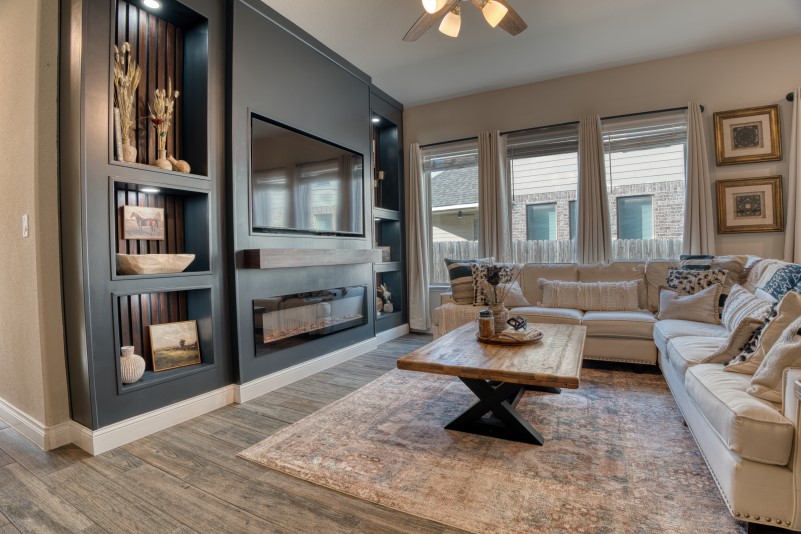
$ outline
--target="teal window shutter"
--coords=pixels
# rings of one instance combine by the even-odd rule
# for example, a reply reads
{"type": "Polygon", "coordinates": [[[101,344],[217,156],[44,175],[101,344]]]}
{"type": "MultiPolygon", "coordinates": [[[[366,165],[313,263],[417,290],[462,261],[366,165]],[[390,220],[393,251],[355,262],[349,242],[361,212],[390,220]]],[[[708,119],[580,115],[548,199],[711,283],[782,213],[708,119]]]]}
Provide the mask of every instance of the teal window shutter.
{"type": "Polygon", "coordinates": [[[549,203],[547,204],[526,205],[526,218],[527,240],[556,240],[556,203],[549,203]]]}
{"type": "Polygon", "coordinates": [[[651,195],[642,195],[644,196],[617,197],[618,239],[653,239],[653,204],[651,195]]]}

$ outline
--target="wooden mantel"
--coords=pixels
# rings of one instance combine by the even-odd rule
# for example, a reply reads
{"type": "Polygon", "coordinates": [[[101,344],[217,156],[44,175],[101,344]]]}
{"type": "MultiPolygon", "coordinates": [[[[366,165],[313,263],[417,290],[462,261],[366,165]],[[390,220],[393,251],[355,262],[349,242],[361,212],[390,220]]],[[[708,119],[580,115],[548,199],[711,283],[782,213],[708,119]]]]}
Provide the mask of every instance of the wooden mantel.
{"type": "Polygon", "coordinates": [[[265,248],[261,249],[244,249],[244,260],[243,267],[249,269],[263,269],[339,265],[373,263],[381,262],[381,251],[376,249],[290,249],[265,248]]]}

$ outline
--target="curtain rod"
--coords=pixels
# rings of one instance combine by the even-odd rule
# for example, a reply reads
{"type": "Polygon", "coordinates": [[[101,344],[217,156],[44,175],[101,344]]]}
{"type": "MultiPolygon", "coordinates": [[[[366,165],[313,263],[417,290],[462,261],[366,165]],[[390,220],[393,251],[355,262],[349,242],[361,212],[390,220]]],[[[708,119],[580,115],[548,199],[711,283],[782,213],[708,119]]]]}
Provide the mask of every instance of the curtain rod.
{"type": "Polygon", "coordinates": [[[473,136],[454,140],[450,140],[432,143],[421,145],[421,149],[442,145],[473,140],[477,140],[479,136],[473,136]]]}
{"type": "MultiPolygon", "coordinates": [[[[625,114],[605,117],[602,117],[601,120],[608,120],[631,117],[643,115],[662,113],[687,110],[688,108],[686,105],[681,107],[671,108],[642,112],[625,114]]],[[[702,112],[706,109],[702,104],[700,108],[702,112]]]]}
{"type": "Polygon", "coordinates": [[[549,128],[553,128],[572,125],[579,124],[579,121],[572,121],[558,124],[527,128],[501,132],[501,135],[505,135],[514,134],[532,131],[540,129],[549,128]]]}

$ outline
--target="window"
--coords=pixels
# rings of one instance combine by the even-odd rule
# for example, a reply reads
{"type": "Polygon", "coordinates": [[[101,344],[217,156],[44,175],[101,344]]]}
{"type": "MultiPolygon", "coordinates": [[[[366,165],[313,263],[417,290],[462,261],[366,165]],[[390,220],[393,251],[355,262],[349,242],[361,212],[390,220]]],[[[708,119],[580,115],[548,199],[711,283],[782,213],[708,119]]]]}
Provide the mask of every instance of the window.
{"type": "Polygon", "coordinates": [[[676,258],[680,255],[684,223],[685,179],[687,124],[685,111],[648,114],[603,121],[603,131],[611,229],[613,242],[612,257],[618,259],[676,258]]]}
{"type": "Polygon", "coordinates": [[[538,128],[506,136],[507,146],[508,171],[512,187],[512,231],[513,261],[518,262],[568,262],[574,259],[573,232],[573,217],[578,177],[578,124],[538,128]]]}
{"type": "Polygon", "coordinates": [[[577,220],[578,214],[577,210],[578,204],[577,200],[569,201],[569,236],[571,240],[575,240],[577,235],[577,220]]]}
{"type": "Polygon", "coordinates": [[[431,146],[423,149],[423,165],[425,176],[430,186],[431,220],[431,284],[448,284],[449,278],[443,259],[469,259],[478,257],[478,161],[477,140],[471,140],[431,146]]]}
{"type": "Polygon", "coordinates": [[[617,219],[618,239],[633,239],[637,240],[648,239],[653,239],[653,198],[650,194],[641,196],[617,197],[617,219]]]}
{"type": "Polygon", "coordinates": [[[526,206],[526,228],[527,240],[531,241],[552,240],[556,240],[556,203],[550,203],[548,204],[535,204],[526,206]]]}

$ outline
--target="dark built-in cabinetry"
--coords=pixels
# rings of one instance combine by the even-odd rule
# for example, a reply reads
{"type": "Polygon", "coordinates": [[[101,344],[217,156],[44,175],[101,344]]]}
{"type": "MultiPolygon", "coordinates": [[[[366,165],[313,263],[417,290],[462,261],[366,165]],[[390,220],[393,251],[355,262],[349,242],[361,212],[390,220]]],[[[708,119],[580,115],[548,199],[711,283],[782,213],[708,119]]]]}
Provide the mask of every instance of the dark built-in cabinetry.
{"type": "Polygon", "coordinates": [[[150,9],[140,0],[61,0],[60,127],[60,190],[63,291],[72,418],[85,427],[97,429],[238,383],[243,384],[318,357],[372,340],[376,334],[406,323],[401,105],[374,87],[369,77],[258,0],[161,0],[161,9],[150,9]],[[364,156],[363,209],[363,235],[293,235],[253,232],[250,210],[251,117],[254,113],[364,156]],[[126,42],[141,70],[130,146],[136,148],[136,158],[122,161],[115,127],[114,46],[120,48],[126,42]],[[150,326],[185,321],[196,322],[200,362],[163,371],[153,370],[150,326]],[[337,311],[338,315],[310,322],[307,343],[256,349],[254,331],[268,340],[274,324],[271,307],[278,301],[292,303],[291,319],[312,310],[337,311]],[[166,153],[191,165],[189,174],[157,167],[159,137],[148,117],[154,91],[171,85],[180,92],[166,141],[166,153]],[[117,254],[195,254],[195,260],[181,273],[128,275],[117,268],[117,254]],[[159,209],[161,239],[125,238],[124,208],[159,209]],[[122,384],[120,347],[130,345],[148,362],[143,378],[131,384],[122,384]],[[293,265],[261,265],[261,259],[289,249],[305,251],[293,265]],[[377,314],[374,294],[382,282],[392,291],[394,312],[377,314]],[[391,247],[390,261],[376,262],[375,245],[391,247]],[[261,251],[256,268],[247,251],[261,251]],[[331,261],[301,260],[319,254],[331,261]],[[383,179],[374,187],[379,169],[383,179]]]}
{"type": "Polygon", "coordinates": [[[231,365],[228,350],[223,273],[224,110],[225,4],[215,0],[163,1],[161,10],[149,10],[136,0],[63,0],[62,5],[62,43],[60,111],[61,217],[64,301],[72,418],[92,430],[223,387],[231,382],[231,365]],[[141,73],[136,95],[131,145],[138,150],[135,161],[122,161],[116,144],[113,81],[114,47],[127,42],[141,73]],[[149,326],[182,321],[196,321],[201,363],[154,373],[149,326]],[[190,174],[154,167],[158,146],[157,135],[146,115],[155,89],[167,88],[168,82],[180,92],[166,143],[168,153],[191,164],[190,174]],[[117,271],[116,254],[195,254],[195,259],[183,273],[126,275],[117,271]],[[163,219],[157,223],[164,239],[123,239],[123,206],[163,209],[163,219]],[[148,363],[142,379],[131,384],[122,384],[119,355],[121,346],[131,345],[148,363]]]}
{"type": "Polygon", "coordinates": [[[374,265],[374,279],[377,288],[384,284],[392,294],[392,312],[377,311],[375,329],[377,334],[407,323],[407,312],[405,280],[406,265],[405,250],[404,200],[402,142],[402,106],[380,90],[373,88],[371,92],[371,108],[373,168],[372,173],[374,239],[376,247],[389,247],[389,257],[374,265]]]}

